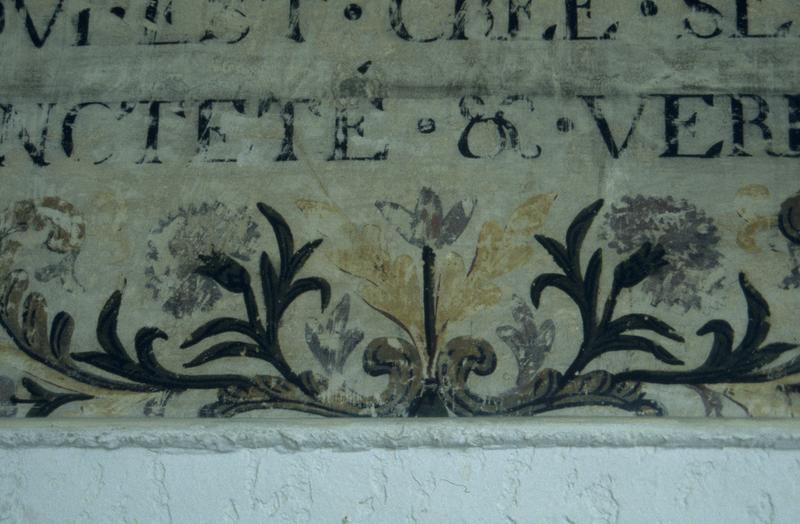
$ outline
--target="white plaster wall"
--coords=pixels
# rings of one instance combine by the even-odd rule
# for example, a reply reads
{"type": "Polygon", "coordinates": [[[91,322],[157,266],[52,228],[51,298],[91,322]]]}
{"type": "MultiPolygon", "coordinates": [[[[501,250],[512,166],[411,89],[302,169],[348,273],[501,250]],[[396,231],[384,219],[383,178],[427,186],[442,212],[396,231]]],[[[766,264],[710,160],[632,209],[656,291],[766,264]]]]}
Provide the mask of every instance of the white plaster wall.
{"type": "Polygon", "coordinates": [[[0,426],[0,522],[176,522],[308,522],[331,523],[382,522],[707,523],[796,523],[800,514],[800,430],[791,423],[733,423],[715,424],[668,422],[637,424],[550,421],[517,423],[489,422],[405,422],[389,423],[299,423],[279,422],[211,424],[169,422],[160,427],[135,422],[89,427],[66,423],[0,426]]]}

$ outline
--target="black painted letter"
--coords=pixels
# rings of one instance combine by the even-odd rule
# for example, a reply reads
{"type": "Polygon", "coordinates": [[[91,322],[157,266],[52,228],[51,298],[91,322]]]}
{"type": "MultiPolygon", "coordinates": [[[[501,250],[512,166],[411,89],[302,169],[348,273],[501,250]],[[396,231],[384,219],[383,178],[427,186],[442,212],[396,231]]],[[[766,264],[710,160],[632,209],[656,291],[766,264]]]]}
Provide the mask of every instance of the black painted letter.
{"type": "Polygon", "coordinates": [[[693,113],[689,118],[683,120],[679,120],[680,114],[680,100],[683,98],[696,98],[700,99],[708,106],[713,107],[714,103],[714,95],[655,95],[664,97],[665,107],[664,111],[665,125],[665,140],[667,144],[667,149],[660,157],[705,158],[715,158],[720,156],[724,141],[720,141],[711,146],[705,153],[699,154],[685,154],[679,153],[679,132],[681,128],[690,130],[695,126],[697,119],[697,113],[693,113]]]}

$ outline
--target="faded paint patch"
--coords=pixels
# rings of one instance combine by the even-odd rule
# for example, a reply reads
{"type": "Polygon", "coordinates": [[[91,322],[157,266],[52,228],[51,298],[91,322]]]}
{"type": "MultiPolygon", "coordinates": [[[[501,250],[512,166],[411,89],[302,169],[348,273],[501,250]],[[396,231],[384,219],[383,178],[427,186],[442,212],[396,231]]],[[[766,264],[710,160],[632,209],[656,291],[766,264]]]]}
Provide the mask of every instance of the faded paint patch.
{"type": "Polygon", "coordinates": [[[646,279],[641,288],[649,294],[653,305],[664,303],[688,310],[701,308],[703,295],[711,294],[721,287],[721,281],[710,272],[721,265],[722,254],[717,248],[721,237],[713,219],[685,200],[675,200],[671,197],[652,197],[638,195],[622,197],[620,205],[611,205],[611,210],[605,216],[605,226],[601,235],[618,254],[629,254],[646,242],[661,244],[665,248],[668,264],[646,279]]]}
{"type": "Polygon", "coordinates": [[[789,242],[787,242],[788,251],[791,261],[791,269],[789,274],[782,281],[781,288],[787,290],[800,288],[800,245],[789,242]]]}
{"type": "Polygon", "coordinates": [[[770,191],[766,186],[759,184],[753,184],[742,187],[738,190],[736,196],[744,196],[756,198],[766,198],[770,196],[770,191]]]}
{"type": "Polygon", "coordinates": [[[205,202],[180,209],[161,220],[149,235],[147,257],[151,263],[145,268],[146,286],[151,292],[152,298],[161,300],[162,309],[176,318],[181,318],[198,310],[209,311],[222,296],[222,291],[213,280],[193,273],[200,264],[199,255],[208,255],[214,250],[222,252],[240,261],[249,261],[256,252],[260,234],[255,223],[249,216],[251,210],[246,206],[233,210],[219,202],[205,202]]]}
{"type": "Polygon", "coordinates": [[[15,392],[15,385],[13,380],[6,376],[0,376],[0,418],[13,417],[17,414],[17,407],[11,400],[15,392]]]}
{"type": "Polygon", "coordinates": [[[6,209],[0,217],[0,272],[7,273],[19,267],[27,267],[37,281],[46,283],[57,279],[67,292],[81,287],[75,276],[75,262],[80,252],[86,233],[86,226],[83,218],[73,205],[57,197],[46,197],[39,199],[31,199],[18,201],[6,209]]]}
{"type": "Polygon", "coordinates": [[[737,232],[737,245],[748,253],[756,254],[762,251],[758,246],[756,240],[756,235],[760,232],[769,230],[777,226],[778,222],[775,217],[767,217],[761,216],[747,221],[745,225],[737,232]]]}
{"type": "Polygon", "coordinates": [[[166,391],[161,393],[158,397],[147,400],[144,405],[142,412],[143,415],[147,417],[152,417],[163,418],[166,411],[167,405],[171,399],[179,394],[174,391],[166,391]]]}

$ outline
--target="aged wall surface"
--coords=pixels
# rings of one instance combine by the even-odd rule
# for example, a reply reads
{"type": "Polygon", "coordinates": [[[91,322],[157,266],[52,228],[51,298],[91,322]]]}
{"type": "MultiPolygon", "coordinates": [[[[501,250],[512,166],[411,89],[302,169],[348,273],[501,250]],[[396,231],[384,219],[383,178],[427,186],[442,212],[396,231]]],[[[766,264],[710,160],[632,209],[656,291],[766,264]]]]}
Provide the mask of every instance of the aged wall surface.
{"type": "Polygon", "coordinates": [[[313,416],[628,415],[793,417],[800,401],[797,307],[800,302],[800,199],[797,178],[800,153],[800,6],[793,0],[575,0],[169,1],[0,1],[0,173],[4,185],[0,199],[0,413],[7,417],[148,417],[313,416]]]}
{"type": "Polygon", "coordinates": [[[800,404],[800,184],[796,181],[800,159],[800,3],[787,0],[0,0],[0,522],[707,522],[797,522],[800,439],[793,418],[800,404]]]}

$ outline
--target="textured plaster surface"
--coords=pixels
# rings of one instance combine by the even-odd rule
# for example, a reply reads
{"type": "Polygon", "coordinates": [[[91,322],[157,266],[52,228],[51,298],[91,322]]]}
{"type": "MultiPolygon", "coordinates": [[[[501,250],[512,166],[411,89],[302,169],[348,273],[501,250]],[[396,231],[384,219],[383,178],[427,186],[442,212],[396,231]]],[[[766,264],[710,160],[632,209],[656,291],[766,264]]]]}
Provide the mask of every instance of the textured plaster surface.
{"type": "Polygon", "coordinates": [[[7,424],[0,428],[0,522],[332,522],[465,522],[626,523],[657,522],[794,523],[799,506],[800,428],[784,422],[708,424],[678,421],[643,423],[635,429],[621,424],[540,420],[535,424],[492,422],[430,424],[425,422],[316,424],[284,423],[279,431],[263,423],[231,423],[224,425],[175,421],[159,429],[133,421],[88,425],[7,424]]]}

